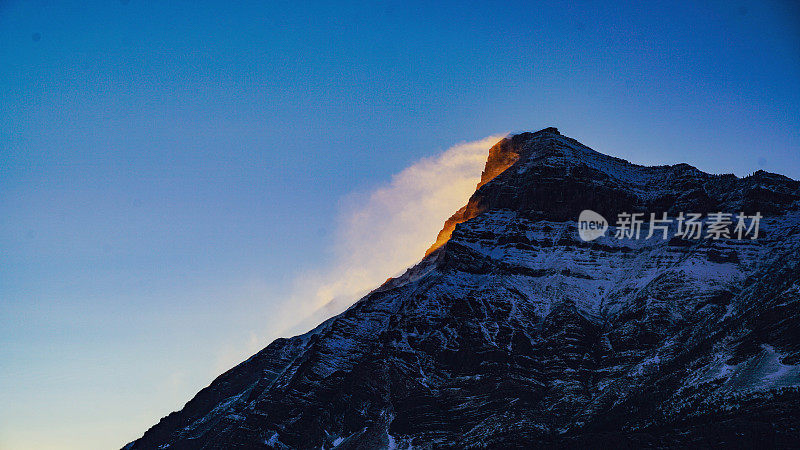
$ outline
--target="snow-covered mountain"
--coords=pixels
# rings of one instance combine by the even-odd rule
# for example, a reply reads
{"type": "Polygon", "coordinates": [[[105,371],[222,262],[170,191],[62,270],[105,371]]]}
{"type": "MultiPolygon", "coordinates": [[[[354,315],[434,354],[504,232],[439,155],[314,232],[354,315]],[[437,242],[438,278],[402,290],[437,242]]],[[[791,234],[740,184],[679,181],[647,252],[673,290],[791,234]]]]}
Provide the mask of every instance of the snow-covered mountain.
{"type": "Polygon", "coordinates": [[[178,411],[166,417],[125,448],[473,448],[732,445],[789,446],[800,442],[800,209],[800,182],[761,171],[747,177],[707,174],[687,165],[644,167],[599,153],[550,128],[507,137],[491,148],[483,178],[468,204],[447,221],[436,243],[418,265],[374,290],[346,311],[303,335],[275,342],[215,380],[178,411]],[[618,213],[662,214],[730,212],[762,215],[757,238],[688,239],[676,236],[674,223],[666,240],[659,233],[647,240],[648,222],[640,239],[615,238],[618,213]],[[587,208],[603,215],[611,225],[605,236],[587,243],[578,237],[578,215],[587,208]]]}

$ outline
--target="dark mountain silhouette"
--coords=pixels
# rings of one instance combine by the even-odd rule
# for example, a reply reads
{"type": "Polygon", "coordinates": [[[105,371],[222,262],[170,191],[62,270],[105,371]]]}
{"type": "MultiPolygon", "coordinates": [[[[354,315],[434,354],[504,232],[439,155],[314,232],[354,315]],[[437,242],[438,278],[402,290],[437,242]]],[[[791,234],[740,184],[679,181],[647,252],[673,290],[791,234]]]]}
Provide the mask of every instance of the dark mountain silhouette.
{"type": "Polygon", "coordinates": [[[178,411],[166,417],[125,448],[342,448],[457,448],[754,446],[789,447],[800,441],[800,182],[761,171],[745,178],[704,173],[688,165],[645,167],[598,153],[550,128],[507,137],[491,148],[484,177],[468,204],[449,219],[433,248],[417,265],[373,291],[346,311],[303,335],[275,342],[215,380],[178,411]],[[676,216],[681,212],[713,213],[718,211],[762,215],[757,239],[656,237],[636,239],[616,239],[614,235],[617,215],[624,212],[676,216]],[[598,212],[612,223],[605,237],[586,243],[578,237],[577,217],[585,208],[598,212]]]}

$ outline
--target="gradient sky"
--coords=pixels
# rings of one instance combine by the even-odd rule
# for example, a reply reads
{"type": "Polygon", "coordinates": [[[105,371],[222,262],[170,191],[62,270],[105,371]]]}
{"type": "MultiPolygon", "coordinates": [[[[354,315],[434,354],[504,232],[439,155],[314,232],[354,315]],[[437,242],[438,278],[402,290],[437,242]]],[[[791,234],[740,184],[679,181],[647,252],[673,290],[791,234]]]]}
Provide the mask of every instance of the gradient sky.
{"type": "MultiPolygon", "coordinates": [[[[116,448],[137,437],[221,373],[305,317],[304,280],[340,277],[335,268],[353,247],[363,260],[371,254],[363,242],[396,234],[389,221],[379,219],[385,198],[407,206],[418,203],[417,173],[438,193],[471,175],[438,175],[444,159],[423,160],[457,144],[511,131],[533,131],[550,125],[602,152],[644,164],[688,162],[706,171],[744,176],[760,168],[800,179],[800,4],[794,1],[630,2],[507,3],[363,1],[359,2],[83,1],[68,2],[0,0],[0,448],[116,448]]],[[[433,242],[429,224],[406,235],[413,249],[433,242]]],[[[429,217],[449,216],[450,202],[431,205],[429,217]]]]}

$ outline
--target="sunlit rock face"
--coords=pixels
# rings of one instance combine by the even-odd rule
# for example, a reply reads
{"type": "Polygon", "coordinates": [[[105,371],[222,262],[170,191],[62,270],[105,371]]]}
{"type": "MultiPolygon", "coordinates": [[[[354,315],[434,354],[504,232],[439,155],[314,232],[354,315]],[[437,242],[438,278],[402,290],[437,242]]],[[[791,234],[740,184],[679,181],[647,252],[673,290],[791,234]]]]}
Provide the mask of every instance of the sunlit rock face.
{"type": "MultiPolygon", "coordinates": [[[[514,136],[510,139],[503,139],[490,148],[486,164],[477,187],[479,188],[493,179],[515,163],[519,159],[518,146],[514,144],[514,136]]],[[[474,197],[468,203],[457,211],[450,218],[445,221],[443,228],[438,234],[434,244],[426,251],[425,256],[427,256],[434,251],[446,243],[449,239],[457,224],[462,223],[479,215],[482,211],[478,202],[478,198],[474,197]]],[[[554,127],[547,130],[558,133],[554,127]]]]}
{"type": "Polygon", "coordinates": [[[450,235],[417,265],[369,294],[343,313],[304,335],[277,341],[212,382],[180,411],[165,417],[128,448],[480,448],[637,446],[710,446],[725,445],[787,447],[800,442],[800,188],[798,181],[760,171],[746,178],[707,174],[687,165],[643,167],[601,154],[550,129],[507,137],[493,147],[481,184],[466,207],[449,220],[450,235]],[[618,213],[718,212],[762,213],[758,239],[615,239],[614,225],[618,213]],[[578,237],[576,219],[584,208],[598,212],[612,224],[607,235],[586,243],[578,237]]]}

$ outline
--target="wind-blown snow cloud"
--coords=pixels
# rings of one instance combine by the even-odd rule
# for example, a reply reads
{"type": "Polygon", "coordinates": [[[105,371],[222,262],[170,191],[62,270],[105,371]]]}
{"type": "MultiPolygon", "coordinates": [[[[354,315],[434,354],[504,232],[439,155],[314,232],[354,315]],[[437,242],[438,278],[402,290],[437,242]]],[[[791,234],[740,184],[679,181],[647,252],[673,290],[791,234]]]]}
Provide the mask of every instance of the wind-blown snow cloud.
{"type": "Polygon", "coordinates": [[[305,331],[328,317],[340,312],[369,291],[418,262],[435,239],[445,220],[467,202],[477,185],[488,154],[488,149],[503,136],[498,135],[453,146],[437,156],[422,159],[393,176],[390,182],[367,193],[353,194],[343,201],[334,242],[334,258],[330,267],[317,272],[298,276],[295,291],[275,318],[275,324],[284,327],[280,335],[290,335],[305,331]]]}

